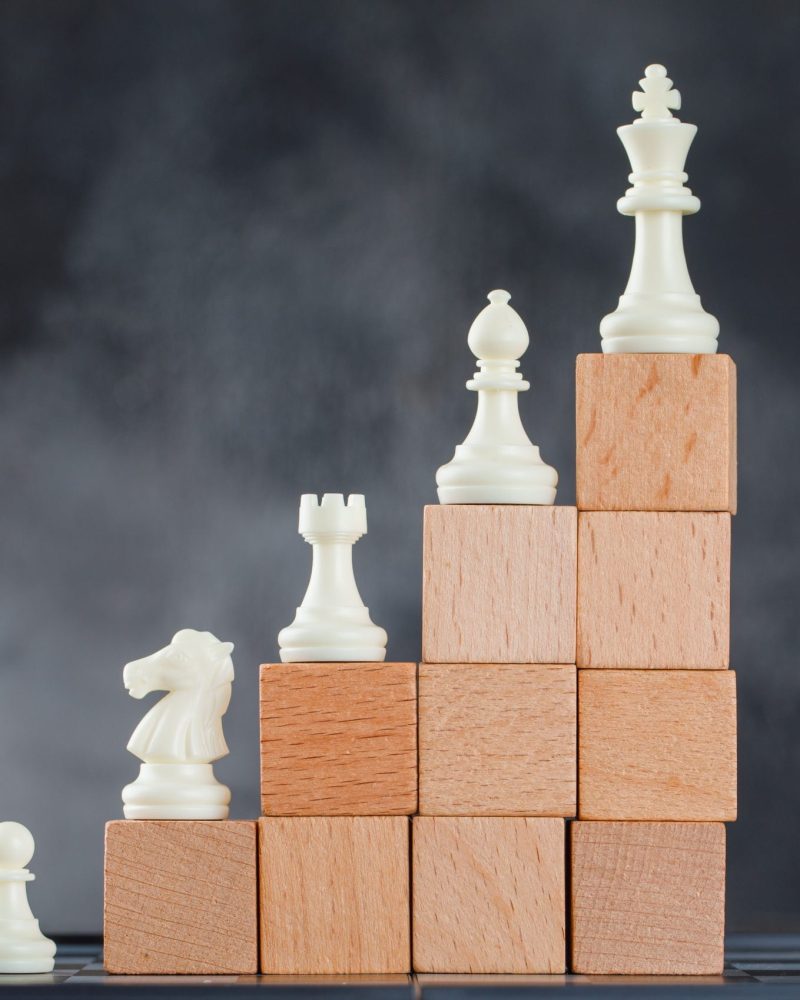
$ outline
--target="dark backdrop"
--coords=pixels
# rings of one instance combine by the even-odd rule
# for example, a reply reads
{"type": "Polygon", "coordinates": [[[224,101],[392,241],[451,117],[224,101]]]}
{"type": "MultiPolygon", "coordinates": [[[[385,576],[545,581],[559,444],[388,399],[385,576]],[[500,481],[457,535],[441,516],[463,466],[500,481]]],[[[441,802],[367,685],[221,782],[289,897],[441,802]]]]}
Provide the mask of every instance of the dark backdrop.
{"type": "Polygon", "coordinates": [[[180,626],[207,628],[236,644],[237,683],[225,727],[232,753],[216,770],[233,788],[235,817],[258,814],[257,663],[276,656],[276,632],[291,619],[307,580],[310,552],[295,531],[300,492],[354,491],[366,493],[371,532],[356,548],[357,579],[375,620],[390,631],[390,659],[419,657],[421,507],[435,500],[434,473],[469,429],[475,400],[463,387],[475,366],[466,346],[467,328],[492,287],[508,288],[533,337],[522,367],[534,388],[520,400],[526,427],[561,475],[559,502],[574,503],[574,355],[599,349],[598,323],[625,287],[634,225],[614,211],[630,170],[614,128],[634,118],[629,97],[648,62],[665,62],[685,101],[679,116],[700,126],[687,166],[704,208],[685,225],[690,271],[707,309],[721,319],[720,346],[738,361],[740,384],[740,512],[734,528],[733,654],[740,694],[740,822],[729,830],[731,928],[800,925],[798,584],[797,335],[798,128],[800,5],[774,2],[334,2],[5,0],[0,11],[0,800],[2,816],[27,822],[38,839],[32,902],[47,931],[94,931],[100,928],[103,823],[120,815],[120,789],[138,770],[124,745],[143,708],[122,690],[121,665],[158,647],[180,626]]]}

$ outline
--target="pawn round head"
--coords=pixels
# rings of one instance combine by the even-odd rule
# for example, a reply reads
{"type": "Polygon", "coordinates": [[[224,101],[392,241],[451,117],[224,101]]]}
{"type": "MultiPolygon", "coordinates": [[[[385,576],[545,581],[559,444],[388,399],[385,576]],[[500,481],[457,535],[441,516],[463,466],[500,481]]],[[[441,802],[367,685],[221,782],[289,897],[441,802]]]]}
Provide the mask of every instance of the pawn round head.
{"type": "Polygon", "coordinates": [[[526,327],[518,313],[508,304],[511,296],[506,290],[496,290],[489,293],[488,297],[490,304],[479,313],[471,326],[468,337],[468,344],[473,354],[480,360],[495,361],[507,361],[518,360],[528,347],[529,339],[526,327]]]}
{"type": "Polygon", "coordinates": [[[0,822],[0,870],[16,870],[25,869],[33,856],[35,847],[33,837],[29,830],[22,824],[12,821],[0,822]]]}

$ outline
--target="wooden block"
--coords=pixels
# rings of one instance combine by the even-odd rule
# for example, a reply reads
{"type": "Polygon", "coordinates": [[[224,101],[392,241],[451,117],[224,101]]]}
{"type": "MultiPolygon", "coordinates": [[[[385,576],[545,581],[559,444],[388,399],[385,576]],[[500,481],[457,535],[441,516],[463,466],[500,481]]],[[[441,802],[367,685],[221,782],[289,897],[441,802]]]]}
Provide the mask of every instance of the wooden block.
{"type": "Polygon", "coordinates": [[[129,974],[243,975],[258,972],[256,822],[240,821],[113,821],[106,825],[105,846],[104,945],[105,967],[110,973],[129,974]]]}
{"type": "Polygon", "coordinates": [[[583,512],[579,515],[578,568],[577,661],[579,668],[629,668],[723,669],[729,666],[730,594],[730,514],[720,513],[583,512]]]}
{"type": "Polygon", "coordinates": [[[424,531],[422,645],[425,663],[575,663],[576,508],[563,506],[433,505],[425,507],[424,531]]]}
{"type": "Polygon", "coordinates": [[[270,817],[259,820],[261,970],[265,973],[346,975],[366,973],[406,973],[410,971],[409,850],[409,820],[404,817],[270,817]]]}
{"type": "Polygon", "coordinates": [[[733,671],[580,671],[578,684],[579,778],[579,815],[581,819],[733,821],[737,814],[736,677],[733,671]]]}
{"type": "Polygon", "coordinates": [[[571,824],[571,968],[576,973],[599,975],[713,975],[722,974],[725,890],[725,826],[713,823],[578,822],[571,824]]]}
{"type": "Polygon", "coordinates": [[[580,510],[721,511],[736,513],[736,367],[728,355],[701,355],[591,354],[578,356],[576,369],[577,501],[580,510]]]}
{"type": "Polygon", "coordinates": [[[574,816],[576,808],[576,742],[577,682],[575,666],[522,664],[421,664],[419,669],[419,731],[420,813],[429,815],[574,816]]]}
{"type": "Polygon", "coordinates": [[[417,736],[416,663],[358,663],[271,663],[261,667],[261,784],[263,815],[409,815],[417,810],[417,736]]]}
{"type": "Polygon", "coordinates": [[[565,877],[564,820],[551,818],[445,817],[415,817],[412,830],[413,940],[414,969],[418,972],[455,973],[556,973],[565,971],[565,877]]]}

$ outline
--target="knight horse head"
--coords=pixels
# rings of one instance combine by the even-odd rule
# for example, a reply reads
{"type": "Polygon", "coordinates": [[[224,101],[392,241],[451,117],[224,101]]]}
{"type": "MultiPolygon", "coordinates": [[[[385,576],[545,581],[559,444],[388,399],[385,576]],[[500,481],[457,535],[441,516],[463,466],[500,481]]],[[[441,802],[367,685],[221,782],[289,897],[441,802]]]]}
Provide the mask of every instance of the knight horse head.
{"type": "Polygon", "coordinates": [[[232,643],[219,641],[211,632],[183,629],[176,633],[169,645],[145,657],[132,661],[125,665],[123,673],[124,684],[132,697],[139,699],[156,690],[175,690],[197,687],[207,688],[232,683],[234,675],[230,655],[234,648],[232,643]]]}
{"type": "Polygon", "coordinates": [[[211,761],[229,752],[222,731],[221,720],[229,704],[234,671],[230,654],[234,648],[231,642],[222,642],[209,632],[184,629],[176,633],[169,645],[145,657],[125,664],[123,675],[124,684],[132,697],[139,699],[154,691],[169,692],[144,718],[131,738],[127,748],[145,762],[170,763],[211,761]]]}

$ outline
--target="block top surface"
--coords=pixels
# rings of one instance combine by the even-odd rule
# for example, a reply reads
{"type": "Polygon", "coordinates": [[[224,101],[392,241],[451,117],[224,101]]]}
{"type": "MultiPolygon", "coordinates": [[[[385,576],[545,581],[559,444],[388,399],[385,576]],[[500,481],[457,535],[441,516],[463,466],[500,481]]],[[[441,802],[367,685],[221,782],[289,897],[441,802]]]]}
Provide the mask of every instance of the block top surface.
{"type": "Polygon", "coordinates": [[[602,354],[581,354],[576,361],[576,489],[579,510],[721,511],[735,513],[737,508],[736,457],[736,366],[728,355],[602,354]]]}

